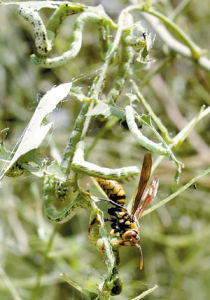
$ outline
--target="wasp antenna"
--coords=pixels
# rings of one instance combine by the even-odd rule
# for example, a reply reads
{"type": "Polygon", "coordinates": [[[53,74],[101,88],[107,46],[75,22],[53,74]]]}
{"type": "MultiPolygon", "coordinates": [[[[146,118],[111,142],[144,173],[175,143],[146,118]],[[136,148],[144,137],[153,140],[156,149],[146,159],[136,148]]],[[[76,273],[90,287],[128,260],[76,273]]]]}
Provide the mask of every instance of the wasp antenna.
{"type": "Polygon", "coordinates": [[[141,271],[143,268],[143,254],[141,246],[139,244],[135,244],[135,247],[139,249],[140,255],[140,266],[139,267],[141,271]]]}

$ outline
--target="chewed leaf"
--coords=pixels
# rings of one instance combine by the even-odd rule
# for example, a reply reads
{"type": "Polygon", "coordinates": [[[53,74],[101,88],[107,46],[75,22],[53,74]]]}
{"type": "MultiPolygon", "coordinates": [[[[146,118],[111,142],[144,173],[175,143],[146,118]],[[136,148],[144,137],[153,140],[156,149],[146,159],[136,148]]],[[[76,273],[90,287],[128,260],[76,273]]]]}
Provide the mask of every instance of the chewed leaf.
{"type": "Polygon", "coordinates": [[[106,117],[109,117],[111,115],[110,106],[108,104],[104,103],[100,103],[96,105],[88,114],[88,116],[91,116],[102,115],[106,117]]]}
{"type": "Polygon", "coordinates": [[[149,115],[141,115],[141,117],[140,118],[143,123],[151,127],[152,127],[151,118],[151,116],[149,115]]]}
{"type": "MultiPolygon", "coordinates": [[[[42,160],[39,164],[33,164],[32,165],[33,161],[30,161],[30,163],[24,164],[23,165],[25,169],[33,175],[41,178],[45,176],[45,175],[49,176],[53,175],[52,176],[58,180],[63,181],[65,181],[65,175],[62,171],[57,161],[53,161],[49,166],[44,165],[42,162],[43,162],[43,157],[42,160]]],[[[37,154],[34,154],[35,158],[39,159],[38,155],[37,158],[35,155],[37,154]]],[[[41,160],[41,157],[40,158],[41,160]]]]}
{"type": "Polygon", "coordinates": [[[112,106],[105,103],[99,103],[86,115],[91,116],[93,116],[102,115],[106,117],[113,116],[115,116],[123,120],[125,119],[125,112],[120,108],[116,106],[112,106]]]}
{"type": "Polygon", "coordinates": [[[126,93],[126,95],[129,99],[130,103],[130,105],[134,106],[136,101],[137,102],[138,102],[138,98],[137,98],[136,94],[130,93],[126,93]]]}
{"type": "Polygon", "coordinates": [[[42,125],[44,118],[55,109],[58,103],[65,99],[68,95],[70,91],[72,83],[65,83],[55,87],[54,87],[43,96],[40,101],[30,121],[23,134],[22,139],[14,155],[0,176],[0,180],[8,170],[21,156],[34,149],[38,148],[49,131],[53,123],[49,123],[45,125],[42,125]]]}
{"type": "Polygon", "coordinates": [[[73,5],[71,2],[67,1],[40,1],[20,2],[16,1],[7,3],[7,2],[4,1],[0,1],[0,4],[9,5],[16,5],[20,7],[28,9],[28,8],[39,11],[40,10],[44,8],[50,8],[54,9],[59,8],[60,5],[64,4],[68,5],[68,4],[74,7],[85,7],[85,5],[73,3],[73,5]]]}

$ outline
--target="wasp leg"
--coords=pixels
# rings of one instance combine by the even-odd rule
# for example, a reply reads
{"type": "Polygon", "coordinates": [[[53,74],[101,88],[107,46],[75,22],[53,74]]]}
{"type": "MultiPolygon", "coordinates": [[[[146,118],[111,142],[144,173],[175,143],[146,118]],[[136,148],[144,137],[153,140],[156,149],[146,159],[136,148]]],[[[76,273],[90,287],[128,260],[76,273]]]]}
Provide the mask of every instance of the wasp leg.
{"type": "MultiPolygon", "coordinates": [[[[134,244],[136,245],[132,245],[139,249],[140,255],[140,263],[139,267],[141,271],[143,268],[143,254],[141,246],[138,244],[134,244]]],[[[113,241],[114,244],[117,244],[127,246],[131,245],[131,243],[130,245],[131,241],[132,240],[129,239],[125,240],[113,241]]]]}
{"type": "Polygon", "coordinates": [[[117,220],[114,218],[104,218],[104,222],[110,222],[108,221],[112,222],[115,222],[117,220]]]}
{"type": "Polygon", "coordinates": [[[127,246],[126,244],[127,242],[129,247],[131,244],[131,240],[129,239],[125,240],[117,240],[112,242],[114,243],[127,246]]]}

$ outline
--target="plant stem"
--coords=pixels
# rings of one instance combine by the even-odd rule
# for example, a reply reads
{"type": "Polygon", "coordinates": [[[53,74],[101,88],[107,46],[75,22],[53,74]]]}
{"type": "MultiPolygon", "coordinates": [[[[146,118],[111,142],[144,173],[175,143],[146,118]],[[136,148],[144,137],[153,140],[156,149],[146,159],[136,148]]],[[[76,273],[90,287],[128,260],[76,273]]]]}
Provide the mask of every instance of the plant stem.
{"type": "Polygon", "coordinates": [[[200,174],[192,179],[186,184],[183,186],[177,191],[159,202],[155,205],[143,212],[142,217],[156,210],[169,202],[183,192],[189,187],[195,183],[201,178],[206,175],[210,173],[210,168],[208,168],[200,174]]]}
{"type": "Polygon", "coordinates": [[[179,4],[170,16],[170,19],[174,21],[179,17],[179,16],[187,7],[192,1],[193,0],[183,0],[183,1],[179,3],[179,4]]]}
{"type": "Polygon", "coordinates": [[[133,86],[135,92],[138,98],[142,103],[148,112],[151,116],[153,120],[157,126],[160,130],[164,137],[168,143],[171,143],[172,141],[168,133],[168,131],[167,129],[162,122],[156,115],[152,109],[152,108],[148,103],[140,92],[136,84],[132,79],[131,82],[133,86]]]}
{"type": "Polygon", "coordinates": [[[189,48],[191,51],[193,58],[198,59],[202,53],[201,49],[196,45],[194,43],[185,33],[184,31],[168,18],[162,14],[154,10],[150,9],[149,11],[146,11],[150,14],[156,17],[160,20],[166,25],[174,31],[184,42],[189,48]]]}
{"type": "Polygon", "coordinates": [[[138,296],[134,298],[130,299],[133,300],[138,300],[142,299],[153,292],[155,290],[158,288],[158,285],[155,285],[155,286],[143,292],[138,296]]]}
{"type": "Polygon", "coordinates": [[[54,224],[53,229],[48,241],[45,252],[44,256],[44,260],[41,266],[37,275],[36,283],[34,287],[33,291],[31,295],[30,300],[36,300],[38,296],[39,288],[40,288],[42,275],[44,274],[45,268],[47,264],[48,260],[48,256],[53,244],[54,238],[56,234],[58,226],[57,224],[54,224]]]}

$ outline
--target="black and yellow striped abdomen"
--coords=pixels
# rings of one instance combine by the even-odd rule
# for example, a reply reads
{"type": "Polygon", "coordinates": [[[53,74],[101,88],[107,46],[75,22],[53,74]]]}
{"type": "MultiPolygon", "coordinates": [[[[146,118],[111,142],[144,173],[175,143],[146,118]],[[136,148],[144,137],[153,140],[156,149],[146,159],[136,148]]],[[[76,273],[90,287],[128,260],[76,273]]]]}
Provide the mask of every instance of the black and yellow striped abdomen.
{"type": "Polygon", "coordinates": [[[117,181],[113,180],[108,180],[100,178],[95,178],[101,187],[110,199],[118,204],[122,206],[124,206],[124,205],[126,201],[126,196],[125,192],[123,188],[117,181]]]}
{"type": "Polygon", "coordinates": [[[126,202],[126,195],[124,190],[120,183],[114,180],[108,180],[100,178],[96,178],[97,181],[106,194],[107,194],[108,198],[120,206],[116,206],[108,209],[108,213],[112,216],[111,220],[111,228],[113,229],[110,234],[119,233],[121,238],[123,238],[126,233],[129,232],[136,232],[134,233],[138,235],[138,229],[134,221],[132,220],[131,219],[130,215],[127,210],[124,206],[126,202]]]}
{"type": "MultiPolygon", "coordinates": [[[[141,217],[144,210],[153,198],[156,196],[159,182],[158,178],[153,179],[153,180],[145,194],[142,199],[145,189],[150,177],[152,166],[152,158],[150,153],[145,153],[144,159],[141,172],[137,191],[132,208],[130,213],[125,206],[126,200],[126,196],[125,192],[123,188],[117,181],[113,180],[107,180],[99,178],[95,178],[108,197],[107,201],[113,205],[113,207],[108,208],[108,213],[111,217],[103,219],[106,221],[110,221],[112,230],[111,229],[110,235],[116,234],[116,236],[121,238],[120,240],[116,239],[112,240],[112,243],[115,244],[127,246],[134,246],[139,249],[140,255],[140,271],[143,267],[143,257],[142,250],[140,244],[140,238],[139,234],[140,228],[137,220],[141,217]]],[[[94,221],[90,224],[93,225],[94,221]]]]}

